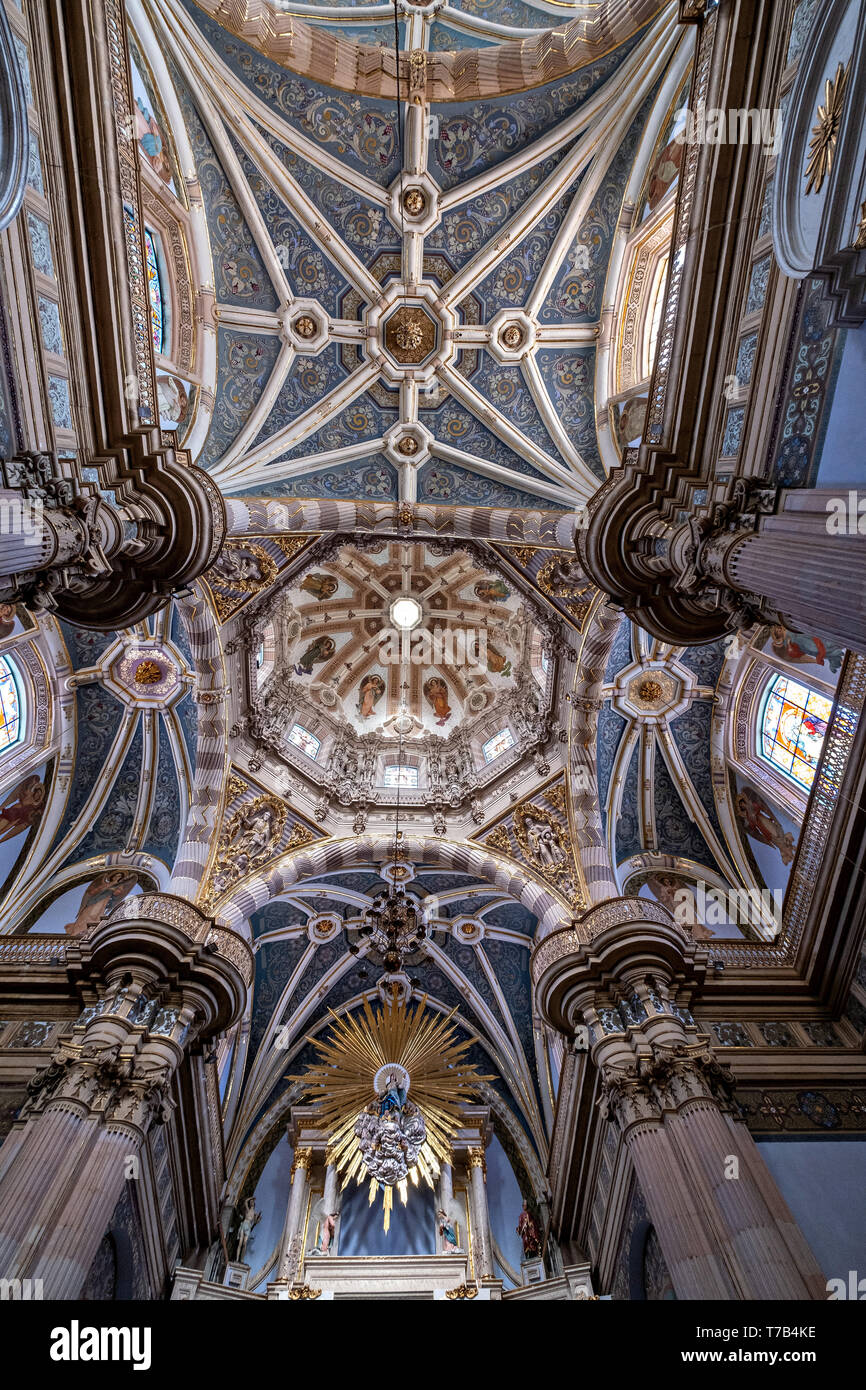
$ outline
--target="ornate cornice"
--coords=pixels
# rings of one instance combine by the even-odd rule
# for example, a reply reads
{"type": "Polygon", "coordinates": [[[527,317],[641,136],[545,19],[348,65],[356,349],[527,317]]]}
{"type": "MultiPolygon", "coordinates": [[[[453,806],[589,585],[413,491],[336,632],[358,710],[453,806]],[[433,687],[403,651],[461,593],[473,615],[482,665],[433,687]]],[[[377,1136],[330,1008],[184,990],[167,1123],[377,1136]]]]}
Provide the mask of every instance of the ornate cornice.
{"type": "MultiPolygon", "coordinates": [[[[665,7],[656,0],[604,0],[590,19],[582,18],[517,40],[453,52],[399,54],[399,92],[412,103],[470,101],[492,96],[503,97],[564,78],[619,46],[665,7]]],[[[238,38],[293,73],[363,96],[393,99],[398,95],[398,74],[393,49],[354,43],[309,25],[264,0],[199,0],[200,8],[238,38]]]]}

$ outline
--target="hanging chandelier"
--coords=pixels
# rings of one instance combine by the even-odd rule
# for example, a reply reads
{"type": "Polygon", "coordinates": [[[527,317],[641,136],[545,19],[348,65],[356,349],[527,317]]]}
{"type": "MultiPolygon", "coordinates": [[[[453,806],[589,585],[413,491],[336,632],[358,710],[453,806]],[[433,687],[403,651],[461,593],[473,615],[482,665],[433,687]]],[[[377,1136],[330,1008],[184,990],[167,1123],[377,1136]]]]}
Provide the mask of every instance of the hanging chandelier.
{"type": "MultiPolygon", "coordinates": [[[[360,942],[365,942],[381,957],[387,975],[396,975],[402,972],[407,959],[422,950],[430,931],[429,925],[413,899],[407,896],[404,888],[395,882],[396,874],[390,876],[387,895],[378,895],[363,915],[363,923],[356,931],[360,942]]],[[[401,784],[398,779],[395,819],[394,868],[404,857],[400,827],[400,792],[401,784]]],[[[404,717],[408,713],[402,700],[397,721],[398,737],[398,765],[402,768],[404,717]]],[[[358,954],[356,946],[352,954],[358,954]]]]}
{"type": "Polygon", "coordinates": [[[392,885],[386,898],[378,896],[364,914],[364,924],[358,930],[358,936],[381,955],[387,974],[395,974],[401,971],[407,957],[421,949],[428,935],[429,927],[412,899],[407,897],[402,887],[392,885]]]}

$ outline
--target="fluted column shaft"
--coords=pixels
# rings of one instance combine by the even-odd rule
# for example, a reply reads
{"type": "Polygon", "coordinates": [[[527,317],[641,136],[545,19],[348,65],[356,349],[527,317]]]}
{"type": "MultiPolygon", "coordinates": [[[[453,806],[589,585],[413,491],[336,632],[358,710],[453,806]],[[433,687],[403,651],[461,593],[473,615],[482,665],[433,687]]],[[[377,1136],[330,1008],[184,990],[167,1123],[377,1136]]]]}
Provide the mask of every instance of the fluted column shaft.
{"type": "Polygon", "coordinates": [[[621,898],[593,908],[567,930],[536,947],[533,970],[540,1007],[553,1024],[570,1033],[581,1023],[590,1031],[591,1059],[600,1074],[603,1116],[620,1127],[679,1299],[766,1299],[805,1300],[825,1297],[825,1281],[815,1258],[774,1183],[746,1126],[734,1118],[733,1075],[714,1055],[709,1038],[699,1032],[690,1011],[692,996],[703,980],[707,957],[659,904],[621,898]]]}
{"type": "Polygon", "coordinates": [[[483,1149],[470,1149],[469,1157],[470,1171],[470,1187],[475,1228],[475,1240],[474,1249],[476,1278],[493,1278],[492,1248],[485,1176],[485,1165],[483,1149]]]}
{"type": "Polygon", "coordinates": [[[866,523],[866,517],[857,516],[856,502],[849,507],[843,493],[838,500],[845,531],[832,530],[836,517],[821,506],[822,492],[813,511],[790,509],[764,520],[758,530],[721,535],[708,541],[701,555],[702,567],[711,578],[718,578],[730,589],[759,596],[797,631],[817,631],[856,651],[866,652],[866,534],[857,531],[858,522],[866,523]]]}
{"type": "Polygon", "coordinates": [[[45,1298],[77,1297],[127,1181],[139,1177],[142,1153],[150,1126],[169,1121],[173,1108],[172,1081],[191,1044],[228,1023],[242,1008],[244,980],[235,963],[222,955],[216,943],[204,949],[212,924],[196,909],[162,894],[130,900],[76,948],[97,984],[97,1001],[85,1008],[70,1038],[62,1041],[50,1064],[32,1079],[19,1121],[14,1152],[0,1174],[0,1278],[41,1278],[45,1298]],[[146,905],[156,914],[151,920],[141,916],[146,905]],[[189,939],[195,932],[201,938],[196,946],[189,939]]]}
{"type": "Polygon", "coordinates": [[[311,1159],[311,1149],[298,1147],[295,1152],[292,1168],[292,1184],[283,1236],[282,1253],[278,1278],[291,1281],[297,1277],[303,1265],[303,1253],[301,1248],[302,1234],[301,1225],[305,1211],[311,1159]]]}

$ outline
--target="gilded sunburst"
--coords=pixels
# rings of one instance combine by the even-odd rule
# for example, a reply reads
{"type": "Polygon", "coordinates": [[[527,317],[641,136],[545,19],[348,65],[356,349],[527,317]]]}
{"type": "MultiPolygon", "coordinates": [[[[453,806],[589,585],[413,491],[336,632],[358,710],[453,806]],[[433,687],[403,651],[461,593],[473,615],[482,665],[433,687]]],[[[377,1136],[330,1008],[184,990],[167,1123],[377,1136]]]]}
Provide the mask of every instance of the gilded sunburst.
{"type": "Polygon", "coordinates": [[[846,93],[848,68],[839,61],[834,79],[827,78],[825,85],[825,103],[818,106],[816,123],[812,131],[806,169],[806,193],[820,192],[826,177],[831,171],[846,93]]]}
{"type": "Polygon", "coordinates": [[[370,1201],[383,1189],[386,1232],[389,1228],[394,1186],[406,1204],[409,1178],[415,1186],[422,1178],[431,1188],[443,1162],[449,1162],[452,1138],[461,1123],[461,1103],[476,1094],[482,1081],[489,1080],[464,1058],[475,1039],[457,1040],[456,1008],[443,1017],[427,1008],[427,996],[414,1006],[400,998],[375,1010],[365,999],[361,1016],[331,1014],[333,1025],[327,1039],[308,1039],[318,1048],[319,1058],[303,1075],[290,1077],[320,1106],[319,1122],[328,1137],[328,1155],[342,1177],[342,1187],[370,1176],[370,1201]],[[387,1139],[396,1153],[393,1170],[379,1161],[387,1139]]]}

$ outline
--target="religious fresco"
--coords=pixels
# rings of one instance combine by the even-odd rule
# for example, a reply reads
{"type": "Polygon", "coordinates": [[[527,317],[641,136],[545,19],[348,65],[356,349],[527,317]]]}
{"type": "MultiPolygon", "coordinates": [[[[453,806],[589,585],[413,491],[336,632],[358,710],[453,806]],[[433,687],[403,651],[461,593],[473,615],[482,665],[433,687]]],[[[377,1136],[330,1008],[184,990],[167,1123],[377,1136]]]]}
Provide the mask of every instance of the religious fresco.
{"type": "Polygon", "coordinates": [[[177,186],[175,182],[176,158],[161,107],[155,96],[148,67],[133,37],[130,35],[129,44],[137,141],[148,164],[172,192],[177,196],[177,186]]]}
{"type": "MultiPolygon", "coordinates": [[[[838,677],[846,650],[831,639],[819,635],[799,632],[779,624],[770,628],[761,648],[768,655],[775,657],[783,663],[815,669],[814,675],[834,686],[838,677]]],[[[803,672],[807,679],[809,672],[803,672]]]]}
{"type": "Polygon", "coordinates": [[[16,637],[22,633],[34,630],[35,624],[32,617],[23,606],[10,603],[0,603],[0,642],[12,637],[16,637]]]}
{"type": "Polygon", "coordinates": [[[630,896],[649,898],[663,905],[679,923],[684,926],[696,942],[715,939],[742,939],[751,933],[743,929],[737,918],[737,913],[729,911],[731,904],[725,896],[728,891],[686,872],[675,872],[665,869],[655,869],[648,871],[640,871],[625,882],[623,891],[630,896]]]}
{"type": "Polygon", "coordinates": [[[152,875],[141,869],[124,867],[108,867],[88,877],[79,879],[71,884],[67,881],[51,889],[16,929],[16,934],[38,933],[63,934],[72,937],[81,936],[113,912],[127,896],[137,891],[154,891],[159,887],[152,875]]]}
{"type": "Polygon", "coordinates": [[[615,437],[620,453],[627,447],[638,445],[642,439],[649,397],[645,395],[630,396],[627,400],[612,404],[610,408],[613,419],[615,437]]]}
{"type": "Polygon", "coordinates": [[[198,388],[178,375],[161,373],[156,377],[160,424],[163,429],[178,430],[182,441],[191,422],[197,396],[198,388]]]}
{"type": "Polygon", "coordinates": [[[521,594],[496,573],[485,573],[484,564],[460,550],[440,554],[428,545],[416,545],[411,552],[411,595],[420,607],[417,625],[402,632],[390,611],[390,604],[404,592],[404,560],[397,545],[373,542],[356,548],[348,546],[328,560],[311,562],[309,569],[288,585],[281,602],[276,654],[277,684],[280,670],[308,687],[314,702],[328,715],[348,721],[358,733],[394,733],[393,721],[399,716],[405,723],[403,737],[409,740],[430,731],[445,737],[468,717],[482,713],[501,692],[516,689],[517,672],[528,662],[532,636],[521,594]]]}
{"type": "Polygon", "coordinates": [[[37,833],[45,811],[53,778],[54,764],[53,758],[36,771],[25,774],[0,797],[0,893],[6,890],[12,881],[17,868],[26,858],[28,850],[37,833]]]}
{"type": "Polygon", "coordinates": [[[25,776],[0,802],[0,843],[14,838],[38,824],[45,808],[46,787],[42,777],[38,772],[25,776]]]}
{"type": "Polygon", "coordinates": [[[684,154],[687,146],[683,138],[687,120],[687,110],[690,81],[686,80],[677,96],[663,131],[657,143],[639,207],[637,221],[641,222],[649,218],[669,192],[676,186],[683,164],[684,154]]]}
{"type": "Polygon", "coordinates": [[[801,827],[779,806],[770,802],[754,784],[738,774],[734,784],[734,814],[739,829],[757,866],[761,878],[769,889],[785,886],[793,863],[801,827]]]}

